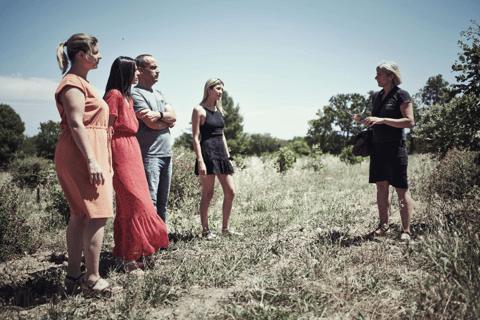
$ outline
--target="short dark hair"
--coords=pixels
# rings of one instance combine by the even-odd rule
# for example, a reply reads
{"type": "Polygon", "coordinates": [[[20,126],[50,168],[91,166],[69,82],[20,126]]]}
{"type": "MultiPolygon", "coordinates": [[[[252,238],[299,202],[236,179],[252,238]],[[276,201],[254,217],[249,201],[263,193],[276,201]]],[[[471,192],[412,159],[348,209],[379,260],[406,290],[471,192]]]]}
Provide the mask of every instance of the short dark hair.
{"type": "Polygon", "coordinates": [[[116,58],[112,65],[110,73],[105,90],[105,94],[104,99],[110,91],[115,89],[119,91],[125,97],[129,97],[129,89],[132,83],[135,76],[135,60],[129,57],[121,56],[116,58]]]}
{"type": "Polygon", "coordinates": [[[135,58],[135,62],[138,67],[146,68],[145,67],[145,62],[146,64],[145,57],[152,57],[153,59],[153,56],[149,54],[143,54],[141,55],[140,55],[135,58]]]}

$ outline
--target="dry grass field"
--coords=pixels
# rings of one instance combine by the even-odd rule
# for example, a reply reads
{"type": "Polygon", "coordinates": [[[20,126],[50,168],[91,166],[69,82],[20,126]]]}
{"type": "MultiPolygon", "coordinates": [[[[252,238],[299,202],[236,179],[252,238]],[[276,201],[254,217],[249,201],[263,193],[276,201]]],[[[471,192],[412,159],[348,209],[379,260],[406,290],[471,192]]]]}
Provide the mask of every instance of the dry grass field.
{"type": "MultiPolygon", "coordinates": [[[[460,206],[462,201],[447,201],[433,194],[427,182],[437,163],[427,156],[414,155],[410,157],[409,173],[411,189],[415,204],[413,219],[414,235],[410,243],[402,244],[397,240],[401,227],[398,205],[395,192],[392,187],[391,235],[368,242],[364,236],[378,224],[375,185],[368,185],[368,160],[356,165],[346,165],[333,156],[323,158],[325,167],[322,171],[302,170],[304,159],[299,159],[293,169],[281,174],[276,171],[273,159],[253,157],[245,159],[245,169],[237,168],[235,173],[236,195],[230,226],[235,230],[244,233],[244,237],[218,237],[216,241],[207,242],[200,237],[200,220],[194,205],[170,211],[167,217],[167,225],[173,241],[180,251],[155,257],[155,266],[141,279],[114,269],[112,218],[108,225],[102,255],[101,274],[111,283],[123,286],[125,290],[111,298],[86,298],[82,295],[64,296],[62,287],[66,266],[65,228],[59,228],[53,233],[42,233],[42,215],[48,215],[42,202],[36,203],[32,192],[21,193],[23,210],[43,243],[36,252],[0,264],[0,318],[11,319],[407,319],[472,319],[480,316],[478,234],[470,235],[448,226],[448,214],[460,206]]],[[[218,187],[215,203],[210,212],[210,226],[214,233],[221,234],[221,191],[218,187]]]]}

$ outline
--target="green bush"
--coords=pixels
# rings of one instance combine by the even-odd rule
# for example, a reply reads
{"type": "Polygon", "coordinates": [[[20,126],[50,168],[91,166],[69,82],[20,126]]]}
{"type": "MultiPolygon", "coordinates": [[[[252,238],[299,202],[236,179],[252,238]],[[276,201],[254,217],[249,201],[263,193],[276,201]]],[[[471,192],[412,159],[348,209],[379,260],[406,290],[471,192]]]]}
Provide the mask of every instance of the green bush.
{"type": "Polygon", "coordinates": [[[448,151],[443,159],[442,159],[430,178],[430,190],[437,193],[445,199],[463,199],[470,196],[475,187],[479,185],[480,181],[480,166],[477,160],[480,152],[474,152],[462,151],[454,147],[448,151]]]}
{"type": "Polygon", "coordinates": [[[295,152],[293,151],[288,147],[282,147],[278,152],[277,160],[278,170],[280,172],[285,172],[293,167],[294,164],[296,160],[295,152]]]}
{"type": "Polygon", "coordinates": [[[59,213],[61,217],[62,217],[67,225],[69,220],[70,214],[70,208],[66,198],[57,178],[56,183],[55,183],[48,189],[49,203],[46,209],[49,213],[55,211],[59,213]]]}
{"type": "Polygon", "coordinates": [[[421,117],[418,127],[414,129],[413,137],[417,139],[416,147],[425,152],[439,153],[444,155],[454,146],[461,147],[465,150],[476,151],[480,150],[480,136],[478,133],[480,129],[480,117],[477,116],[480,114],[480,100],[476,95],[470,94],[466,94],[454,99],[449,103],[432,105],[431,107],[422,109],[420,113],[421,117]]]}
{"type": "Polygon", "coordinates": [[[194,174],[195,163],[196,157],[194,152],[182,146],[173,148],[172,169],[172,176],[169,199],[168,205],[170,209],[175,207],[177,208],[181,207],[185,199],[198,199],[198,203],[200,201],[201,193],[201,186],[199,178],[194,174]]]}
{"type": "Polygon", "coordinates": [[[33,253],[36,247],[32,236],[32,228],[27,224],[27,220],[18,215],[19,201],[19,195],[15,188],[13,187],[11,182],[6,182],[0,189],[0,261],[10,260],[14,255],[24,253],[24,252],[33,253]]]}
{"type": "Polygon", "coordinates": [[[56,178],[55,170],[53,161],[44,158],[33,157],[29,158],[22,159],[16,158],[10,165],[10,172],[12,176],[12,181],[22,187],[36,188],[41,185],[46,185],[56,178]]]}
{"type": "Polygon", "coordinates": [[[350,145],[346,147],[341,151],[340,158],[341,161],[347,164],[351,164],[352,165],[360,163],[364,160],[364,158],[360,156],[354,156],[352,152],[353,148],[353,145],[350,145]]]}
{"type": "Polygon", "coordinates": [[[313,169],[314,171],[318,171],[322,170],[325,166],[323,162],[324,155],[322,151],[322,150],[318,144],[314,144],[311,149],[311,153],[309,154],[307,162],[304,166],[303,168],[306,169],[313,169]]]}

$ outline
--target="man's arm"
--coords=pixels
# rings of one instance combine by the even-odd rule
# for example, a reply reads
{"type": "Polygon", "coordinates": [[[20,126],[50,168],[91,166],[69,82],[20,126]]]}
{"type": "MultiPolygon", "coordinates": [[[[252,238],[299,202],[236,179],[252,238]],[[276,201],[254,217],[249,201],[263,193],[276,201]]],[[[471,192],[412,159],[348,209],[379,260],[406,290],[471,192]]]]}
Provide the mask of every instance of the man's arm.
{"type": "Polygon", "coordinates": [[[153,121],[152,122],[149,116],[149,114],[154,112],[147,108],[143,109],[136,113],[137,118],[141,120],[150,128],[156,130],[162,130],[170,127],[170,128],[174,126],[176,122],[170,123],[168,123],[161,120],[153,121]]]}
{"type": "Polygon", "coordinates": [[[139,118],[148,126],[152,123],[159,121],[165,122],[169,124],[172,124],[176,122],[176,115],[171,105],[167,104],[165,107],[165,112],[161,113],[157,111],[153,111],[147,108],[142,110],[138,112],[137,113],[144,111],[141,115],[143,117],[139,118]]]}

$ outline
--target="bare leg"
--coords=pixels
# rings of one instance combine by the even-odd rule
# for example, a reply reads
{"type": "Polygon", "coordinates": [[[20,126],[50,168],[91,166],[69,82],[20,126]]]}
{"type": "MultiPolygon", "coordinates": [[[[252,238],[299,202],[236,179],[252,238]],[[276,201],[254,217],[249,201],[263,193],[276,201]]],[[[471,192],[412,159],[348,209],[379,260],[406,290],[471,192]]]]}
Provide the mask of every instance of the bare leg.
{"type": "Polygon", "coordinates": [[[82,239],[85,227],[86,221],[87,220],[86,215],[79,217],[71,215],[69,221],[66,235],[68,256],[68,260],[67,275],[77,278],[81,272],[81,262],[83,250],[83,242],[78,239],[82,239]]]}
{"type": "Polygon", "coordinates": [[[202,228],[204,233],[209,231],[208,222],[208,211],[210,202],[213,196],[214,191],[215,175],[204,175],[206,176],[201,176],[202,194],[200,205],[200,212],[202,228]]]}
{"type": "Polygon", "coordinates": [[[223,229],[224,231],[229,229],[229,223],[232,206],[235,195],[235,191],[234,184],[233,175],[229,174],[228,175],[224,174],[219,174],[217,176],[221,184],[224,194],[224,198],[222,210],[223,212],[223,229]]]}
{"type": "Polygon", "coordinates": [[[383,181],[379,182],[376,182],[377,188],[377,204],[379,212],[380,222],[381,225],[386,228],[388,227],[389,217],[390,198],[389,191],[389,185],[387,181],[383,181]]]}
{"type": "Polygon", "coordinates": [[[413,201],[410,193],[408,189],[406,189],[396,188],[396,189],[398,196],[400,209],[400,213],[402,221],[402,226],[404,231],[406,231],[410,233],[410,225],[413,208],[413,201]]]}
{"type": "Polygon", "coordinates": [[[107,218],[98,218],[96,219],[87,219],[85,230],[83,236],[83,241],[85,258],[86,276],[86,280],[91,283],[96,282],[100,278],[99,269],[100,255],[104,234],[104,227],[107,221],[107,218]]]}

